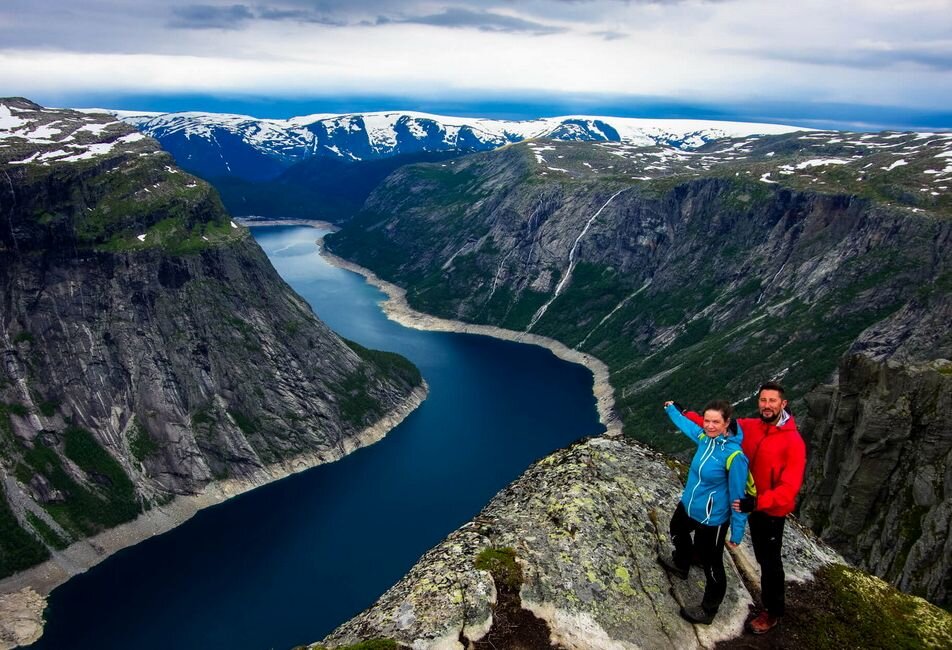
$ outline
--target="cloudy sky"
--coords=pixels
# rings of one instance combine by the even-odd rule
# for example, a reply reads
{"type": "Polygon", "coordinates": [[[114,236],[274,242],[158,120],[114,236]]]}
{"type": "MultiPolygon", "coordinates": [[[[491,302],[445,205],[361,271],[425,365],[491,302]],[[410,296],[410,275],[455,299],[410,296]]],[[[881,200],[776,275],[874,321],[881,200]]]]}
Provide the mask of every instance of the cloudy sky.
{"type": "Polygon", "coordinates": [[[738,115],[738,107],[841,121],[931,122],[928,126],[952,126],[952,0],[488,0],[421,1],[417,0],[268,0],[246,2],[223,0],[4,0],[0,5],[0,95],[21,95],[56,105],[108,104],[112,107],[201,109],[214,102],[219,109],[271,103],[267,110],[313,108],[341,110],[350,102],[356,109],[443,106],[473,111],[490,106],[532,106],[532,110],[602,108],[631,113],[650,105],[655,112],[690,112],[695,107],[738,115]]]}

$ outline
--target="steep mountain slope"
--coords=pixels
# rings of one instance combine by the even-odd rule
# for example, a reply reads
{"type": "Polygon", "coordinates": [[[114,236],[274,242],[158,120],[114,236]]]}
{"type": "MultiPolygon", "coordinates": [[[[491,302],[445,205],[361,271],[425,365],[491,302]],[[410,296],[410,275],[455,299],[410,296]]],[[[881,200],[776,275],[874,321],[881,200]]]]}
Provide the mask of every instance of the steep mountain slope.
{"type": "Polygon", "coordinates": [[[876,342],[884,354],[905,342],[910,352],[952,356],[952,335],[923,317],[949,301],[952,278],[952,196],[949,192],[951,135],[885,134],[878,136],[827,133],[782,135],[715,142],[694,152],[608,143],[529,142],[444,163],[401,168],[373,192],[360,216],[326,241],[330,249],[405,287],[412,307],[442,316],[546,335],[594,355],[609,365],[618,414],[628,434],[670,450],[656,405],[669,397],[695,404],[722,392],[746,408],[758,383],[770,376],[784,380],[796,400],[835,370],[836,361],[865,329],[882,322],[886,328],[876,342]]]}
{"type": "MultiPolygon", "coordinates": [[[[906,590],[949,608],[952,603],[952,470],[952,364],[949,360],[920,364],[901,364],[857,354],[842,359],[836,384],[819,388],[807,397],[809,419],[806,423],[811,454],[800,512],[803,520],[853,562],[906,590]]],[[[952,316],[946,312],[942,326],[947,328],[952,316]]]]}
{"type": "Polygon", "coordinates": [[[231,214],[251,215],[276,219],[317,219],[330,222],[344,222],[358,212],[373,189],[394,170],[406,164],[442,161],[458,156],[459,152],[445,151],[398,155],[365,161],[354,161],[330,157],[313,157],[291,166],[273,180],[251,181],[235,176],[216,177],[208,179],[219,192],[226,208],[231,214]]]}
{"type": "Polygon", "coordinates": [[[184,495],[194,495],[220,480],[258,482],[264,469],[280,466],[288,471],[331,460],[366,442],[366,429],[385,416],[420,400],[421,376],[407,360],[342,341],[317,319],[306,303],[281,280],[246,230],[232,223],[209,185],[179,170],[154,141],[107,116],[46,109],[21,99],[0,100],[0,352],[0,471],[5,499],[0,499],[0,576],[24,569],[67,546],[184,495]]]}

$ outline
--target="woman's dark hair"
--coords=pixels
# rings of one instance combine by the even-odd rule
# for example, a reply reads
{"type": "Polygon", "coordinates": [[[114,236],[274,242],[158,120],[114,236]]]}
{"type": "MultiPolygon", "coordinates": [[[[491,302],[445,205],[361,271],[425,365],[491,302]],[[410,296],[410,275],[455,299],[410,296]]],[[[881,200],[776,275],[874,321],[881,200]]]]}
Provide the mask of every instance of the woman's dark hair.
{"type": "Polygon", "coordinates": [[[729,420],[733,415],[733,407],[727,400],[713,400],[704,407],[703,413],[705,413],[709,410],[714,410],[721,413],[725,421],[729,420]]]}

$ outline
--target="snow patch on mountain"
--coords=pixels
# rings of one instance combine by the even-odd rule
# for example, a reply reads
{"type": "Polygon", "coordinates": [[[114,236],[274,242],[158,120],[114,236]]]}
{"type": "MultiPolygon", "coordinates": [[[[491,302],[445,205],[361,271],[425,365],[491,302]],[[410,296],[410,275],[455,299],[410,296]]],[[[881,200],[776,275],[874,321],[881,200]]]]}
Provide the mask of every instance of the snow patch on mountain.
{"type": "MultiPolygon", "coordinates": [[[[223,151],[238,144],[285,166],[316,156],[334,156],[349,160],[364,160],[420,151],[480,151],[530,139],[574,140],[616,142],[636,147],[664,145],[687,151],[717,139],[792,132],[800,129],[786,125],[695,120],[651,119],[574,115],[520,121],[438,115],[411,111],[390,111],[344,114],[316,114],[286,119],[260,119],[245,115],[190,112],[161,114],[112,111],[119,118],[162,142],[172,139],[201,139],[213,150],[223,151]],[[221,141],[227,136],[228,144],[221,141]]],[[[222,152],[221,157],[227,165],[229,156],[222,152]]]]}

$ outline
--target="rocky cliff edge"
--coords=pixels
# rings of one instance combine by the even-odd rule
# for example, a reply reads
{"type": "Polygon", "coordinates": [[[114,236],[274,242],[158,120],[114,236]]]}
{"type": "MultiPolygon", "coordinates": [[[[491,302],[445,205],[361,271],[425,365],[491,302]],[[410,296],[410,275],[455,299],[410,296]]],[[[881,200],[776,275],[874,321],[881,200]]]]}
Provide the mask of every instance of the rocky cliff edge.
{"type": "MultiPolygon", "coordinates": [[[[666,525],[682,491],[677,463],[630,440],[601,438],[586,440],[542,459],[502,492],[476,517],[422,557],[409,573],[368,609],[310,648],[344,648],[372,639],[389,639],[382,647],[442,650],[469,648],[521,648],[608,649],[713,647],[719,642],[740,636],[754,600],[746,585],[756,586],[760,579],[747,541],[727,560],[729,590],[713,626],[692,626],[678,616],[679,603],[696,604],[703,594],[703,573],[695,566],[687,581],[670,578],[655,561],[658,554],[671,552],[666,525]]],[[[792,520],[785,533],[784,549],[788,580],[811,580],[817,571],[844,561],[792,520]]],[[[945,626],[938,634],[952,634],[952,622],[940,616],[945,626]]],[[[916,598],[918,605],[934,613],[939,610],[916,598]]]]}

